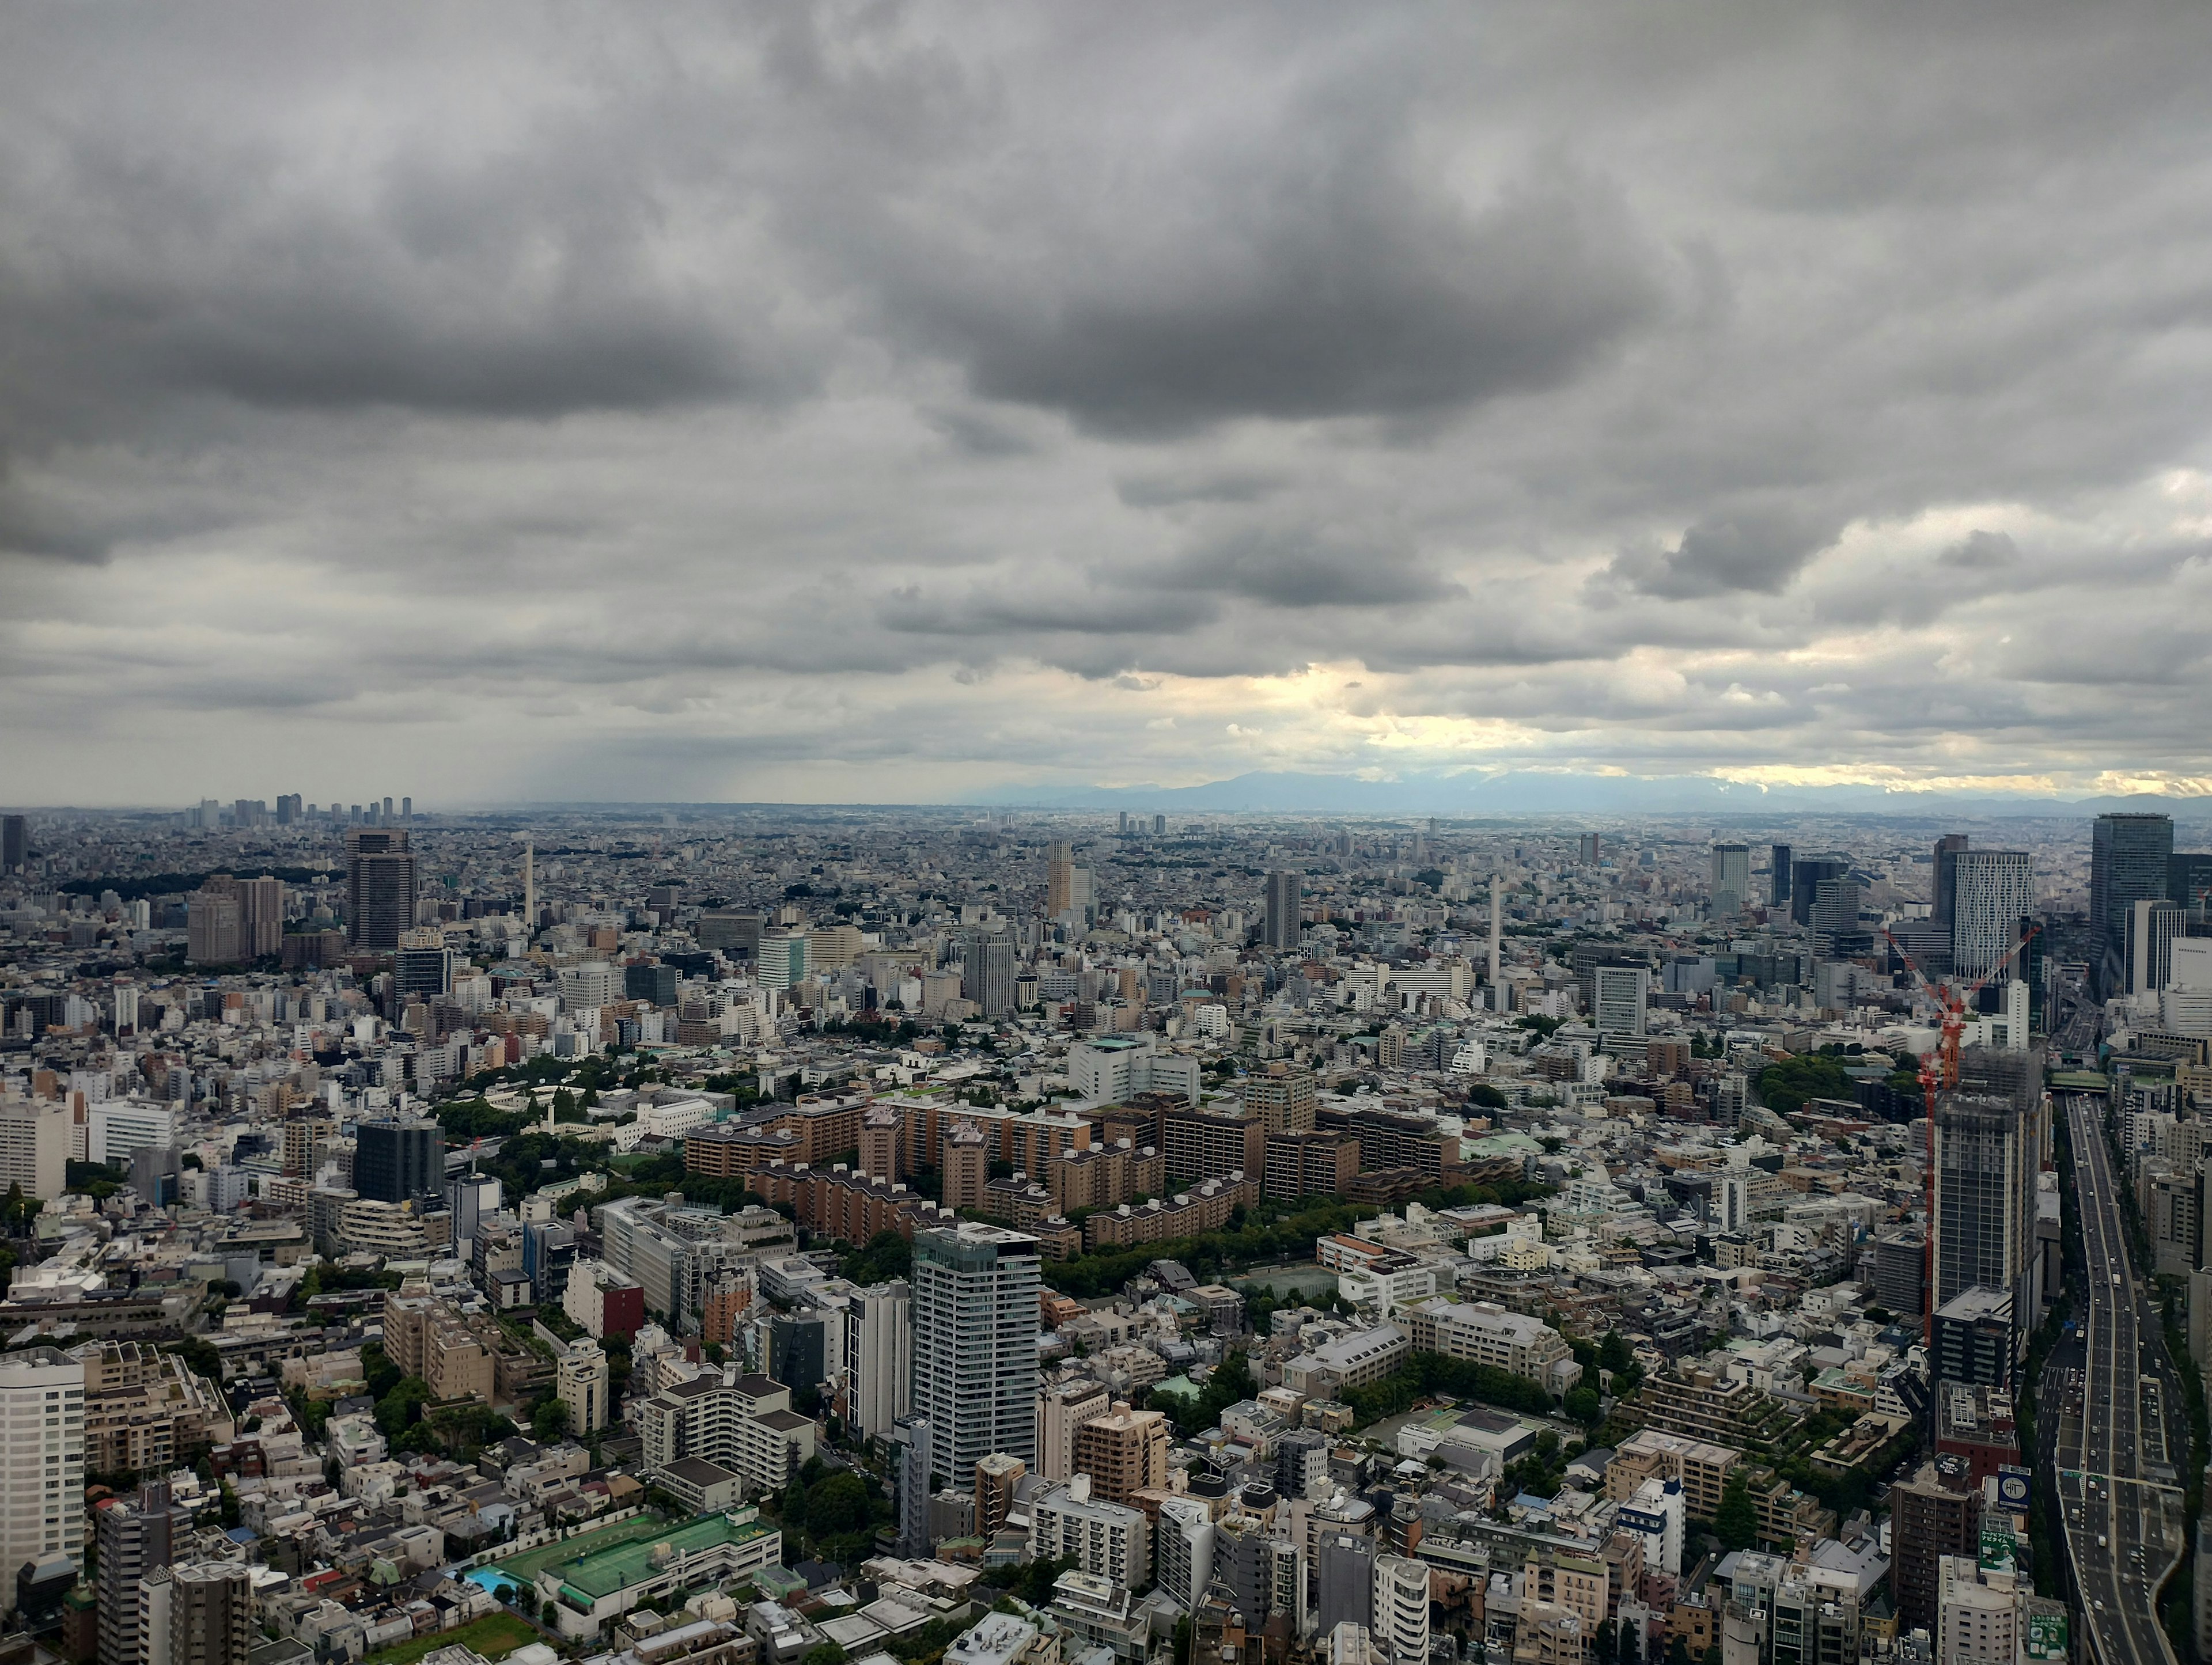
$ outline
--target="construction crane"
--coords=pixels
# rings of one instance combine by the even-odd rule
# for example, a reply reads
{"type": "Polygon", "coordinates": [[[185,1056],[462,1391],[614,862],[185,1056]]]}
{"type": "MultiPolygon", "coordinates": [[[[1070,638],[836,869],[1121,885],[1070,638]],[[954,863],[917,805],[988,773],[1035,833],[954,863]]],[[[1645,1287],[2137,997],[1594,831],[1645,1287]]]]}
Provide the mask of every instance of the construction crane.
{"type": "Polygon", "coordinates": [[[1932,1331],[1936,1299],[1936,1115],[1939,1092],[1954,1090],[1959,1083],[1966,1002],[2007,968],[2041,927],[2031,924],[1996,963],[1962,994],[1948,981],[1939,983],[1929,977],[1896,937],[1885,926],[1883,936],[1942,1012],[1936,1043],[1918,1060],[1917,1080],[1923,1095],[1928,1132],[1924,1173],[1926,1234],[1923,1247],[1923,1343],[1932,1353],[1932,1331]]]}

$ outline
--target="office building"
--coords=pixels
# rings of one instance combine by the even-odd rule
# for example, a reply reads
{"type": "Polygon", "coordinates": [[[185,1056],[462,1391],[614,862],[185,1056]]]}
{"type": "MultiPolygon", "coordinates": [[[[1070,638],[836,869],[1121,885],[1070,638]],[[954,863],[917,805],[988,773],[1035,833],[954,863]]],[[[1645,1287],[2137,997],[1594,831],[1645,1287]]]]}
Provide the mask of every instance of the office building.
{"type": "Polygon", "coordinates": [[[2187,908],[2212,908],[2212,853],[2176,853],[2169,857],[2167,899],[2187,908]]]}
{"type": "Polygon", "coordinates": [[[939,1472],[964,1474],[993,1452],[1035,1461],[1040,1258],[1037,1239],[1013,1231],[974,1221],[922,1230],[915,1234],[911,1273],[914,1319],[914,1413],[929,1421],[939,1472]]]}
{"type": "Polygon", "coordinates": [[[1429,1660],[1431,1635],[1430,1572],[1425,1561],[1387,1553],[1375,1559],[1373,1615],[1370,1628],[1375,1641],[1399,1665],[1429,1660]]]}
{"type": "Polygon", "coordinates": [[[768,1329],[768,1376],[793,1390],[815,1389],[825,1379],[825,1320],[820,1312],[803,1311],[791,1314],[777,1313],[769,1317],[768,1329]]]}
{"type": "Polygon", "coordinates": [[[1960,850],[1951,853],[1946,883],[1950,915],[1953,972],[1963,979],[1976,980],[1996,970],[2015,946],[2021,918],[2033,911],[2035,898],[2032,860],[2027,851],[1960,850]]]}
{"type": "Polygon", "coordinates": [[[403,935],[414,929],[417,877],[416,860],[409,846],[409,833],[403,829],[356,829],[348,834],[349,892],[349,942],[366,951],[389,952],[398,950],[403,935]]]}
{"type": "Polygon", "coordinates": [[[12,1570],[59,1556],[79,1560],[83,1551],[85,1465],[84,1461],[85,1367],[83,1362],[49,1346],[33,1346],[0,1356],[0,1429],[4,1427],[10,1459],[0,1472],[0,1567],[12,1570]]]}
{"type": "Polygon", "coordinates": [[[1599,1032],[1608,1036],[1642,1037],[1646,1031],[1650,974],[1648,966],[1638,965],[1601,965],[1592,969],[1595,994],[1593,1018],[1599,1032]]]}
{"type": "Polygon", "coordinates": [[[2010,1099],[1988,1093],[1958,1091],[1938,1097],[1936,1119],[1935,1300],[1938,1309],[1976,1286],[2014,1294],[2015,1312],[2025,1308],[2026,1281],[2033,1241],[2035,1176],[2039,1163],[2033,1116],[2024,1115],[2010,1099]]]}
{"type": "Polygon", "coordinates": [[[1778,908],[1791,901],[1792,893],[1791,845],[1778,843],[1771,846],[1770,903],[1778,908]]]}
{"type": "Polygon", "coordinates": [[[1863,1259],[1871,1257],[1870,1273],[1876,1301],[1893,1314],[1916,1317],[1923,1314],[1927,1271],[1924,1240],[1917,1236],[1900,1235],[1875,1238],[1861,1249],[1863,1259]]]}
{"type": "Polygon", "coordinates": [[[1846,873],[1822,878],[1816,882],[1807,921],[1822,952],[1842,956],[1860,951],[1867,945],[1859,925],[1863,894],[1858,881],[1846,873]]]}
{"type": "Polygon", "coordinates": [[[976,932],[969,945],[963,986],[967,997],[974,1001],[986,1018],[1000,1018],[1015,1010],[1015,945],[1006,931],[976,932]]]}
{"type": "MultiPolygon", "coordinates": [[[[98,1600],[98,1665],[148,1665],[146,1613],[142,1588],[149,1574],[172,1563],[176,1513],[166,1483],[144,1485],[134,1496],[109,1503],[97,1516],[97,1562],[94,1581],[98,1600]]],[[[66,1498],[66,1508],[82,1508],[82,1478],[76,1493],[66,1498]]]]}
{"type": "Polygon", "coordinates": [[[132,1151],[149,1145],[168,1145],[175,1143],[175,1113],[167,1109],[132,1099],[106,1101],[94,1107],[87,1118],[87,1157],[93,1162],[119,1166],[127,1165],[132,1151]]]}
{"type": "Polygon", "coordinates": [[[896,1280],[859,1290],[848,1297],[842,1315],[845,1333],[842,1352],[847,1373],[848,1419],[865,1438],[886,1437],[910,1411],[913,1370],[911,1288],[906,1282],[896,1280]]]}
{"type": "Polygon", "coordinates": [[[1790,907],[1792,921],[1801,926],[1811,927],[1819,884],[1825,880],[1841,878],[1849,872],[1849,865],[1839,856],[1822,855],[1793,859],[1791,866],[1790,907]]]}
{"type": "Polygon", "coordinates": [[[2123,959],[2125,993],[2131,996],[2154,994],[2172,982],[2173,943],[2205,934],[2205,916],[2163,898],[2138,900],[2128,909],[2124,926],[2123,959]]]}
{"type": "Polygon", "coordinates": [[[2098,816],[2093,829],[2089,923],[2100,959],[2091,970],[2099,996],[2107,999],[2124,987],[2126,920],[2136,902],[2166,898],[2172,847],[2172,817],[2161,813],[2115,813],[2098,816]]]}
{"type": "Polygon", "coordinates": [[[428,1118],[385,1118],[363,1121],[357,1125],[352,1188],[362,1199],[398,1204],[442,1193],[444,1182],[443,1141],[438,1122],[428,1118]]]}
{"type": "Polygon", "coordinates": [[[477,1235],[480,1224],[499,1212],[503,1200],[503,1184],[498,1177],[472,1171],[453,1176],[445,1182],[444,1193],[448,1212],[452,1215],[453,1237],[457,1244],[471,1242],[477,1235]]]}
{"type": "Polygon", "coordinates": [[[1953,832],[1938,838],[1933,851],[1930,901],[1930,920],[1941,927],[1950,927],[1954,919],[1955,886],[1955,862],[1958,855],[1970,848],[1969,836],[1953,832]]]}
{"type": "Polygon", "coordinates": [[[1277,952],[1294,952],[1301,946],[1302,876],[1289,870],[1269,871],[1265,882],[1264,946],[1277,952]]]}
{"type": "Polygon", "coordinates": [[[0,816],[0,873],[16,874],[27,871],[29,850],[27,818],[21,815],[0,816]]]}
{"type": "Polygon", "coordinates": [[[409,933],[393,955],[392,981],[402,1003],[417,999],[425,1002],[452,993],[454,970],[459,957],[446,946],[437,933],[426,931],[409,933]]]}
{"type": "Polygon", "coordinates": [[[1749,847],[1741,843],[1723,843],[1714,846],[1710,856],[1711,912],[1714,918],[1727,918],[1741,913],[1749,902],[1751,881],[1749,847]]]}
{"type": "Polygon", "coordinates": [[[1978,1286],[1967,1289],[1940,1306],[1934,1316],[1930,1376],[1936,1382],[2009,1387],[2014,1351],[2013,1298],[2009,1291],[1978,1286]]]}
{"type": "Polygon", "coordinates": [[[51,1202],[64,1194],[72,1134],[71,1112],[63,1101],[28,1098],[0,1101],[0,1195],[10,1186],[21,1187],[21,1195],[51,1202]]]}

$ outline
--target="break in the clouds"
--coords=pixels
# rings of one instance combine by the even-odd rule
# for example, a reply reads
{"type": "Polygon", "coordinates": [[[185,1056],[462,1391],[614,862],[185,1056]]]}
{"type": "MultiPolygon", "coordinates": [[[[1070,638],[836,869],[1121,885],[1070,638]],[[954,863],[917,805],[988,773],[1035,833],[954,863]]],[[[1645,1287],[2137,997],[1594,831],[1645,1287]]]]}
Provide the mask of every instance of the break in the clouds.
{"type": "Polygon", "coordinates": [[[9,801],[157,801],[220,795],[933,799],[1036,785],[1470,767],[2068,786],[2203,777],[2212,481],[2205,342],[2212,339],[2212,16],[2181,8],[1914,13],[1689,5],[945,7],[856,3],[808,8],[22,8],[0,23],[0,634],[9,801]]]}

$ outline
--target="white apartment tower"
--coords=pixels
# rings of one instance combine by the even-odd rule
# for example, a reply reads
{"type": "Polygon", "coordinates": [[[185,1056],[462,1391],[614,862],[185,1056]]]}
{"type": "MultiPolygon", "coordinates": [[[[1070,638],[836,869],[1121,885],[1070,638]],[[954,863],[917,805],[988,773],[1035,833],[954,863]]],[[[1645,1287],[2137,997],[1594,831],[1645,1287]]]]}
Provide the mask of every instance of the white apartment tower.
{"type": "Polygon", "coordinates": [[[51,1346],[36,1346],[0,1357],[0,1428],[4,1428],[9,1461],[0,1471],[0,1566],[15,1569],[61,1554],[82,1559],[84,1527],[84,1364],[51,1346]]]}
{"type": "Polygon", "coordinates": [[[1008,1229],[973,1222],[916,1231],[912,1261],[914,1378],[911,1410],[931,1424],[934,1472],[963,1475],[994,1452],[1035,1461],[1041,1250],[1036,1238],[1008,1229]]]}

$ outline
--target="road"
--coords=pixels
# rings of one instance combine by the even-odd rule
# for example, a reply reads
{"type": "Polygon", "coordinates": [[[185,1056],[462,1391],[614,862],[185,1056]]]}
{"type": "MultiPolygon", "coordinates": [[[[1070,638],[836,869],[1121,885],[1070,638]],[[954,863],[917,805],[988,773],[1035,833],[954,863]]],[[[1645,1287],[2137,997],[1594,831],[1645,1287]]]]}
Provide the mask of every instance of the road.
{"type": "Polygon", "coordinates": [[[2103,1100],[2092,1095],[2060,1095],[2069,1121],[2083,1236],[2086,1316],[2081,1368],[2062,1370],[2055,1448],[2056,1477],[2081,1620],[2075,1644],[2099,1665],[2175,1665],[2175,1656],[2147,1593],[2164,1583],[2184,1549],[2180,1476],[2166,1446],[2168,1415],[2182,1461],[2186,1461],[2186,1423],[2157,1318],[2130,1266],[2121,1200],[2103,1127],[2103,1100]]]}

